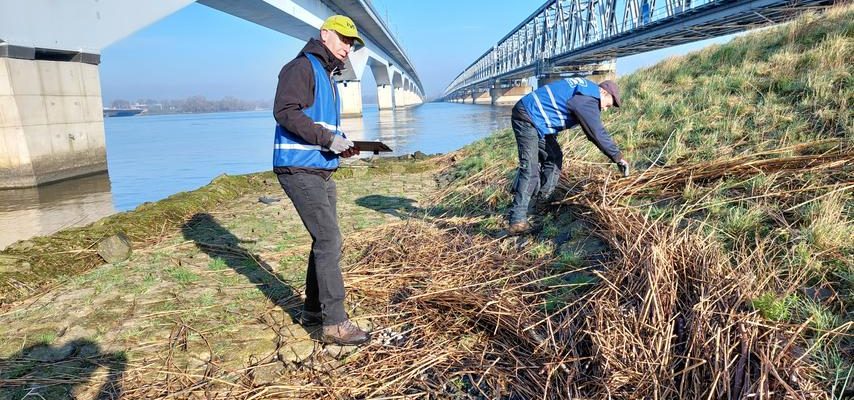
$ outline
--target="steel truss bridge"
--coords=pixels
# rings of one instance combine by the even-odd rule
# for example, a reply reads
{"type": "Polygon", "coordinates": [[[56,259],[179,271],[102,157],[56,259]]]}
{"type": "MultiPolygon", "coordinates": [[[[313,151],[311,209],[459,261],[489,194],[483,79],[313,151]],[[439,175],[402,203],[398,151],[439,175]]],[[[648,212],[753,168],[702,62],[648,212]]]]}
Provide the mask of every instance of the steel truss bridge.
{"type": "Polygon", "coordinates": [[[704,39],[712,38],[766,25],[783,22],[808,9],[823,8],[832,5],[835,1],[819,0],[619,0],[549,0],[478,58],[452,81],[445,91],[445,99],[452,98],[494,88],[518,85],[520,80],[572,73],[580,76],[604,69],[613,70],[613,59],[704,39]]]}

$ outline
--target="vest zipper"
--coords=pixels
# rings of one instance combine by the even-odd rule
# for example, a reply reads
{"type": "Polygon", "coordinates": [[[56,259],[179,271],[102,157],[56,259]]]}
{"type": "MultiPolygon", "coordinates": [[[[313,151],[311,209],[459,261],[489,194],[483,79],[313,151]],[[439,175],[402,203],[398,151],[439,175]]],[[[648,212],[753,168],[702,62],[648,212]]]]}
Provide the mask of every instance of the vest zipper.
{"type": "Polygon", "coordinates": [[[339,108],[338,99],[337,87],[334,81],[333,76],[335,72],[339,69],[337,67],[329,74],[329,78],[332,89],[333,95],[333,102],[335,107],[336,119],[336,123],[335,125],[336,131],[333,133],[337,135],[339,130],[340,120],[340,112],[339,108]]]}

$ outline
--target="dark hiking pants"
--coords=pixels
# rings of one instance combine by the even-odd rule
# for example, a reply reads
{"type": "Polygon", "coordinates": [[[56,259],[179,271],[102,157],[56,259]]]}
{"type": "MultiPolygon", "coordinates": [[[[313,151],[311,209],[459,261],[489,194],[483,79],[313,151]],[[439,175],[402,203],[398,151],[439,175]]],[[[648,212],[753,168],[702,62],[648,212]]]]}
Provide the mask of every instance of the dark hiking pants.
{"type": "Polygon", "coordinates": [[[337,219],[336,184],[331,178],[327,180],[318,175],[307,173],[296,173],[292,174],[278,174],[278,179],[287,196],[291,199],[304,225],[310,234],[312,242],[306,277],[305,302],[305,310],[313,312],[322,311],[323,325],[334,325],[346,320],[347,316],[344,308],[345,288],[339,263],[341,258],[342,240],[337,219]]]}
{"type": "Polygon", "coordinates": [[[521,105],[517,104],[512,113],[511,124],[517,144],[519,163],[517,174],[512,187],[513,201],[509,213],[509,223],[514,223],[527,220],[527,213],[532,198],[535,194],[542,199],[546,199],[551,196],[559,179],[563,158],[562,150],[557,142],[557,135],[546,135],[543,139],[530,121],[521,105]]]}

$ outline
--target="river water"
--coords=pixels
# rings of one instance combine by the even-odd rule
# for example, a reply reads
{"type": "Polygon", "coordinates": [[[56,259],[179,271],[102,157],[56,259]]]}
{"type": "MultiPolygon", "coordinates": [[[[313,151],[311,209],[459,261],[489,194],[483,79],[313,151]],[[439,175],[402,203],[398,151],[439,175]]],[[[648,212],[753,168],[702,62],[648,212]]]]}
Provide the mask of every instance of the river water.
{"type": "MultiPolygon", "coordinates": [[[[274,122],[271,111],[141,116],[105,119],[108,167],[108,173],[28,189],[14,190],[0,190],[0,249],[15,241],[38,235],[49,234],[66,227],[85,225],[116,212],[130,210],[142,203],[159,200],[178,192],[192,190],[205,185],[220,174],[243,174],[271,169],[274,122]]],[[[421,151],[428,154],[450,152],[509,125],[510,107],[502,107],[448,103],[427,103],[420,106],[398,110],[377,110],[376,106],[365,105],[362,118],[342,119],[342,128],[349,138],[357,140],[380,140],[389,145],[397,155],[421,151]]]]}

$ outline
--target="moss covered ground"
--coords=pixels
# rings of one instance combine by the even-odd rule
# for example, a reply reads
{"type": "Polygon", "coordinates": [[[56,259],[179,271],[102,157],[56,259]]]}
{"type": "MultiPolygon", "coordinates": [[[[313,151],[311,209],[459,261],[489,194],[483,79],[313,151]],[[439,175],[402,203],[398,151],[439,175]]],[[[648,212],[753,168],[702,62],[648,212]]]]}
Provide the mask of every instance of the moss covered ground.
{"type": "MultiPolygon", "coordinates": [[[[34,291],[5,305],[0,315],[0,398],[20,398],[33,388],[29,385],[4,389],[5,383],[13,384],[15,379],[58,380],[35,392],[47,398],[85,398],[104,393],[105,377],[122,370],[145,371],[148,362],[155,371],[166,356],[177,368],[199,367],[214,359],[221,369],[239,370],[252,358],[276,357],[280,333],[292,339],[281,352],[284,359],[299,360],[316,349],[310,332],[293,322],[302,302],[300,298],[311,240],[273,173],[220,177],[197,191],[184,193],[107,218],[95,224],[21,242],[3,253],[36,266],[24,273],[4,275],[5,282],[26,282],[34,291]],[[130,259],[109,265],[87,251],[100,238],[117,231],[127,232],[136,247],[130,259]],[[192,341],[204,335],[211,347],[191,348],[174,355],[163,351],[177,340],[192,341]],[[53,364],[72,353],[97,358],[101,366],[79,361],[53,364]],[[67,383],[68,374],[79,377],[67,383]],[[41,262],[52,269],[38,268],[41,262]]],[[[407,217],[434,185],[430,161],[361,162],[337,172],[339,224],[346,241],[366,229],[407,217]]]]}

